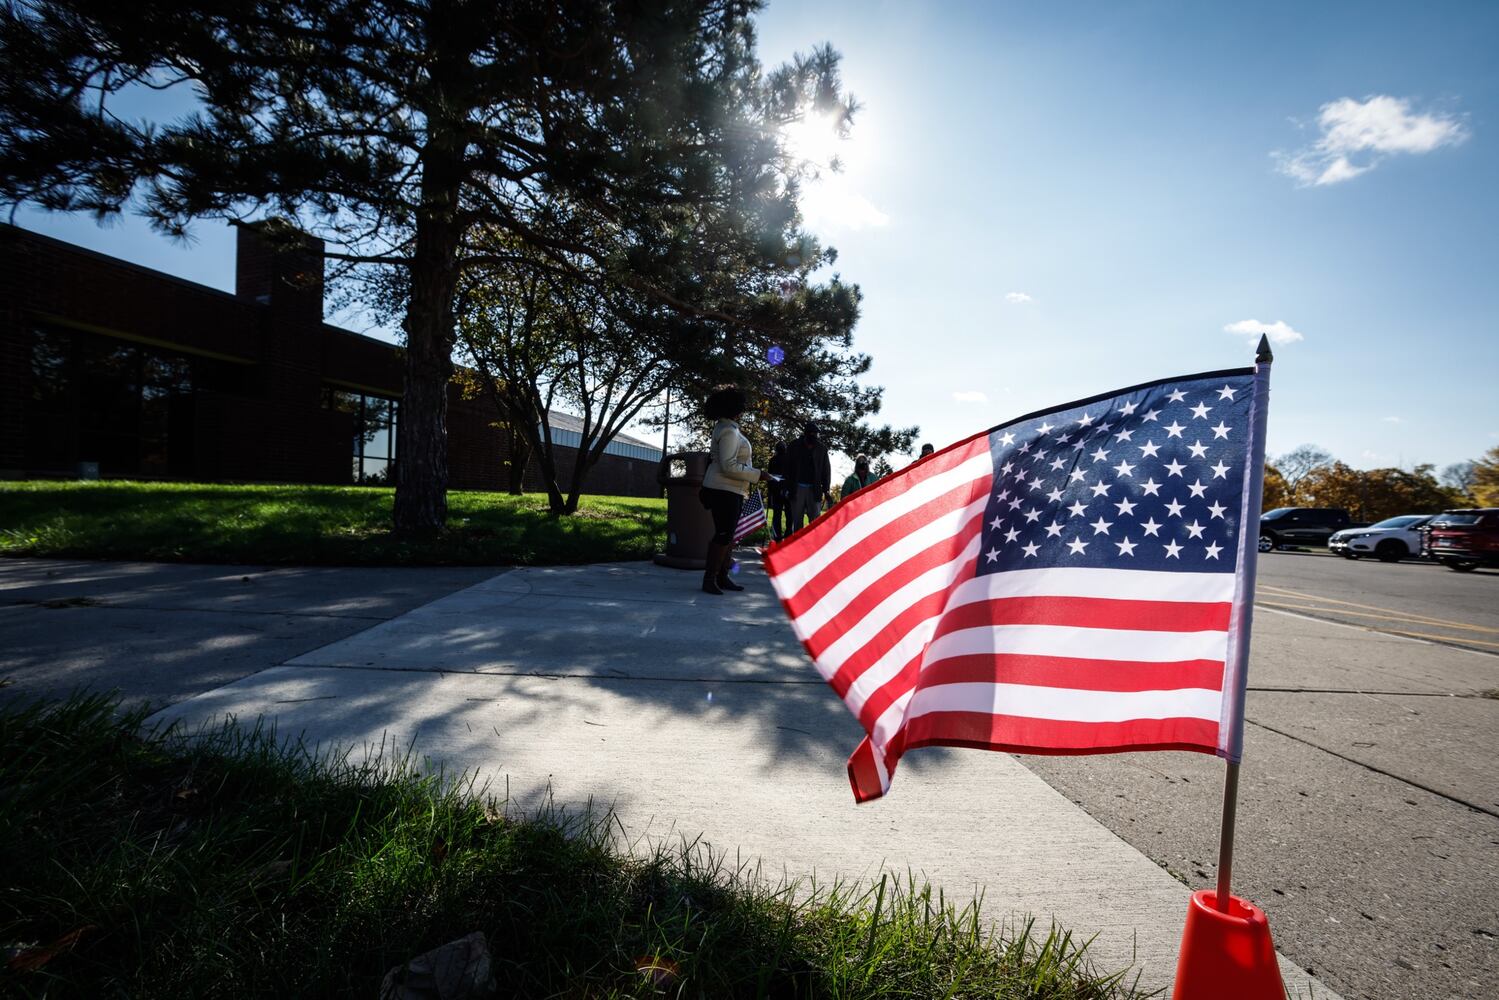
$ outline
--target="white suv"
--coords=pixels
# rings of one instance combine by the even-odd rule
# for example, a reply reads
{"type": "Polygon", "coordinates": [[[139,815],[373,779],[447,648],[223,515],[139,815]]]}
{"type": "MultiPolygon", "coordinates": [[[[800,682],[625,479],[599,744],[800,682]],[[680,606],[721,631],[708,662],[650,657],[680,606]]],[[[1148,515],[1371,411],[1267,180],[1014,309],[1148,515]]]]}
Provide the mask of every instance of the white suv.
{"type": "Polygon", "coordinates": [[[1433,515],[1403,515],[1389,518],[1366,527],[1341,530],[1330,537],[1328,545],[1330,551],[1342,554],[1349,559],[1357,559],[1365,555],[1372,555],[1384,562],[1394,562],[1421,552],[1420,528],[1432,519],[1433,515]]]}

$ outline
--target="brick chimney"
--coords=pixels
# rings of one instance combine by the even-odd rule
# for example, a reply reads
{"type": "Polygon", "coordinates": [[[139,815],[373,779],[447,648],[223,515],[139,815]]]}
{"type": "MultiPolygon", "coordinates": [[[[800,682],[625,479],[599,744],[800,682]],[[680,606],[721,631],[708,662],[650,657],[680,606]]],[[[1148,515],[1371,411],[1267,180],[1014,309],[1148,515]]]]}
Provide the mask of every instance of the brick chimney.
{"type": "Polygon", "coordinates": [[[301,321],[321,323],[323,316],[324,241],[297,230],[284,220],[272,219],[249,223],[237,223],[236,270],[236,296],[292,314],[301,321]]]}

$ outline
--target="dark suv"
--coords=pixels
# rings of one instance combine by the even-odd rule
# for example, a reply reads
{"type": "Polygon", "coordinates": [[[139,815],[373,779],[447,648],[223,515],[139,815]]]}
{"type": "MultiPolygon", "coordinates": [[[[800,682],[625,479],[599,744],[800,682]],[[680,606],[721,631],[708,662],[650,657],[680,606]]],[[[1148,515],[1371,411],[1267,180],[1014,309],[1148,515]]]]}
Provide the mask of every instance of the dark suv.
{"type": "Polygon", "coordinates": [[[1425,526],[1425,551],[1428,556],[1459,572],[1467,572],[1482,566],[1499,566],[1499,508],[1479,508],[1450,510],[1437,515],[1425,526]]]}
{"type": "Polygon", "coordinates": [[[1305,545],[1324,546],[1334,532],[1354,526],[1347,510],[1334,508],[1316,508],[1290,507],[1271,510],[1261,515],[1258,545],[1259,552],[1269,552],[1283,545],[1305,545]]]}

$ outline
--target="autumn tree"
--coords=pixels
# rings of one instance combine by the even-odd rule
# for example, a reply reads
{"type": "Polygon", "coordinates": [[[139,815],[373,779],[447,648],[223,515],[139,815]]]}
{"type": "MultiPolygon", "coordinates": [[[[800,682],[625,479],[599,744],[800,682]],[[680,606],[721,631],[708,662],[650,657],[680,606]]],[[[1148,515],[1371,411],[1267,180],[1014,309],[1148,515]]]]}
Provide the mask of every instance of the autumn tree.
{"type": "Polygon", "coordinates": [[[445,523],[447,471],[446,410],[455,334],[455,300],[466,270],[492,265],[495,232],[567,265],[580,260],[612,273],[639,295],[685,313],[715,313],[722,288],[702,282],[696,262],[717,249],[696,239],[699,213],[733,214],[743,225],[714,231],[740,241],[757,238],[770,260],[784,252],[779,225],[794,211],[796,180],[779,169],[775,128],[807,112],[846,114],[852,105],[836,88],[837,55],[827,48],[767,73],[754,56],[753,0],[506,0],[257,0],[199,6],[161,0],[8,0],[0,18],[0,200],[109,217],[134,207],[164,233],[184,237],[193,219],[279,216],[325,240],[336,263],[392,269],[404,287],[405,375],[394,522],[400,532],[426,531],[445,523]],[[170,120],[121,114],[120,99],[155,90],[190,94],[194,109],[170,120]]]}
{"type": "Polygon", "coordinates": [[[1302,485],[1314,471],[1330,466],[1333,462],[1333,455],[1315,444],[1302,444],[1291,451],[1273,460],[1273,464],[1282,476],[1289,501],[1296,505],[1310,505],[1303,495],[1302,485]]]}
{"type": "Polygon", "coordinates": [[[1475,463],[1471,491],[1474,501],[1480,506],[1499,507],[1499,446],[1494,446],[1482,458],[1475,463]]]}
{"type": "Polygon", "coordinates": [[[1264,473],[1262,510],[1266,511],[1292,505],[1293,501],[1284,476],[1273,463],[1266,463],[1264,473]]]}

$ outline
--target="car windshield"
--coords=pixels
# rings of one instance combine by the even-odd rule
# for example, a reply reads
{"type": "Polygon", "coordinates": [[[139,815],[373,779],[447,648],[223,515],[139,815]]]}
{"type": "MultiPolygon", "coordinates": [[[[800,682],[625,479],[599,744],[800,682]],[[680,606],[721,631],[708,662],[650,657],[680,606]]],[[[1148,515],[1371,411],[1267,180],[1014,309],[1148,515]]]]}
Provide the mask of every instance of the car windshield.
{"type": "Polygon", "coordinates": [[[1440,514],[1433,522],[1434,526],[1442,526],[1449,525],[1458,526],[1478,524],[1482,519],[1482,515],[1473,513],[1440,514]]]}
{"type": "Polygon", "coordinates": [[[1423,520],[1422,516],[1409,515],[1407,516],[1398,516],[1385,519],[1370,526],[1373,529],[1389,529],[1406,527],[1423,520]]]}
{"type": "Polygon", "coordinates": [[[1277,519],[1295,509],[1293,508],[1277,508],[1261,514],[1262,520],[1277,519]]]}

